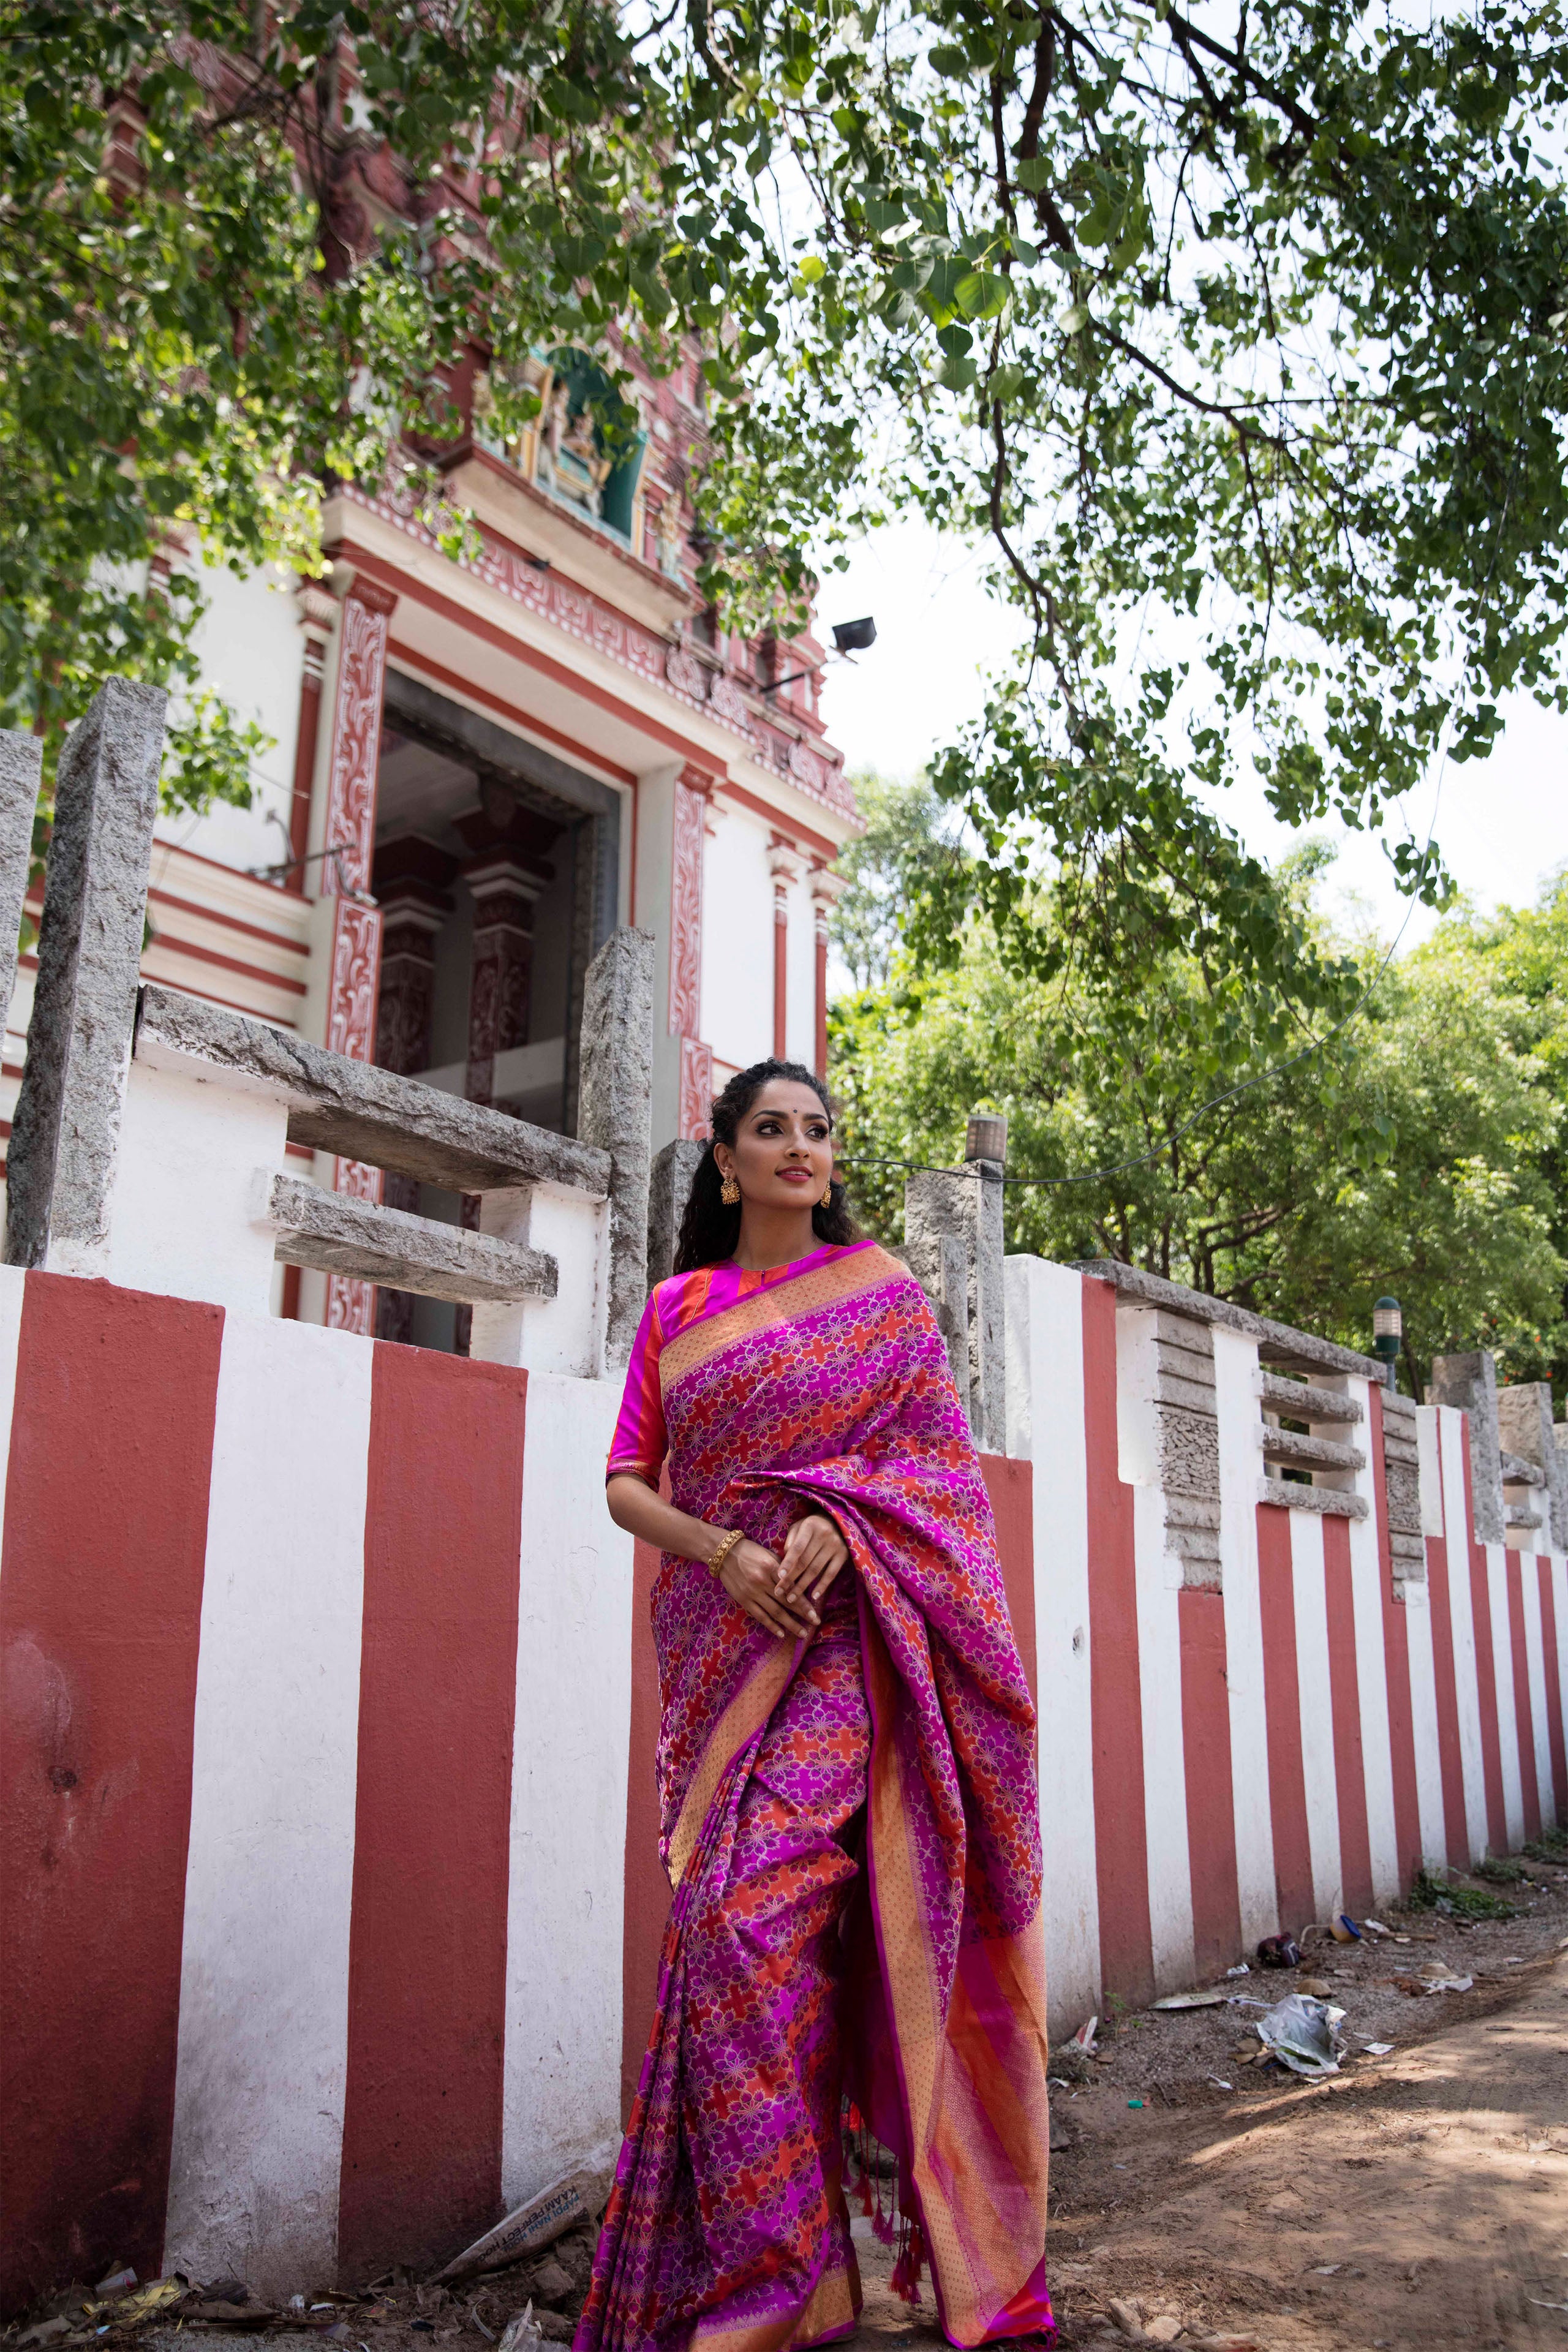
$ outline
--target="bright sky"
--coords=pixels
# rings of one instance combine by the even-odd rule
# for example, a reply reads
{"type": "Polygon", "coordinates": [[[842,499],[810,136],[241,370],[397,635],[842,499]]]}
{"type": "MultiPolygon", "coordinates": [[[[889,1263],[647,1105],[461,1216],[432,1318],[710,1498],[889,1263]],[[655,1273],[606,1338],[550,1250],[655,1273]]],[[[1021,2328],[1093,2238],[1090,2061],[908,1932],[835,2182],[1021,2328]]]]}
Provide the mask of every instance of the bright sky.
{"type": "MultiPolygon", "coordinates": [[[[852,667],[832,663],[825,675],[822,708],[832,736],[851,766],[907,776],[983,706],[982,669],[1007,653],[1015,619],[984,595],[973,553],[917,522],[899,522],[872,536],[855,554],[847,573],[825,573],[817,627],[826,640],[830,624],[872,614],[879,641],[852,667]]],[[[1440,780],[1436,836],[1460,885],[1484,905],[1531,903],[1545,875],[1568,859],[1568,722],[1522,698],[1511,704],[1501,746],[1485,764],[1447,765],[1440,780]]],[[[1352,893],[1369,904],[1380,931],[1387,938],[1406,919],[1402,943],[1412,946],[1430,929],[1434,918],[1399,897],[1377,839],[1328,824],[1315,829],[1343,841],[1340,859],[1321,897],[1327,912],[1335,912],[1335,897],[1352,893]]],[[[1223,798],[1220,812],[1257,853],[1273,858],[1290,847],[1291,834],[1271,815],[1255,784],[1223,798]]],[[[1438,778],[1410,798],[1412,827],[1425,839],[1438,778]]]]}

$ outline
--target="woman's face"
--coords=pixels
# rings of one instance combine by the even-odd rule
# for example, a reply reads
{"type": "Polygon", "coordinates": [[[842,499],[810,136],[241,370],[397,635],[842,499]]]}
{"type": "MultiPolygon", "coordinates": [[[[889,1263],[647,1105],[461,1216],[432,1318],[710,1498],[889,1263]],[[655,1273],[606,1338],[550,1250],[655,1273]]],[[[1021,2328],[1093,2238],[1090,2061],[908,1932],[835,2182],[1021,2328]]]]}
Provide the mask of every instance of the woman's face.
{"type": "Polygon", "coordinates": [[[816,1203],[825,1192],[832,1173],[833,1150],[829,1118],[814,1089],[798,1082],[773,1078],[763,1085],[738,1125],[734,1147],[715,1144],[715,1158],[722,1175],[734,1174],[744,1202],[759,1209],[800,1208],[816,1203]]]}

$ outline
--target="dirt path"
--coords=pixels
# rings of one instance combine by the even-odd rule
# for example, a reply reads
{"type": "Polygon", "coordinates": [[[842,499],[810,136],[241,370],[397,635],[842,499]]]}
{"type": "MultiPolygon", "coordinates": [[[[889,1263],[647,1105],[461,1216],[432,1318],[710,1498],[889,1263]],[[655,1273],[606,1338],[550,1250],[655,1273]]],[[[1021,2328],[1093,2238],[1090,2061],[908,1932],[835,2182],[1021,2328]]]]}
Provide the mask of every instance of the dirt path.
{"type": "MultiPolygon", "coordinates": [[[[1228,2335],[1280,2352],[1419,2352],[1568,2344],[1568,1951],[1562,1950],[1568,1900],[1542,1892],[1521,1919],[1463,1930],[1416,1914],[1397,1926],[1436,1944],[1332,1954],[1333,1990],[1354,2037],[1396,2041],[1391,2055],[1353,2060],[1339,2078],[1313,2086],[1235,2066],[1240,2010],[1121,2020],[1113,2061],[1089,2088],[1056,2097],[1051,2277],[1066,2347],[1127,2345],[1126,2321],[1150,2328],[1155,2342],[1228,2335]],[[1476,1979],[1470,1993],[1410,1998],[1393,1980],[1415,1959],[1439,1956],[1476,1979]]],[[[868,2294],[866,2329],[883,2352],[910,2352],[940,2343],[927,2305],[912,2315],[886,2291],[887,2257],[874,2241],[862,2245],[868,2294]]],[[[1275,1995],[1294,1979],[1272,1978],[1260,1989],[1275,1995]]]]}

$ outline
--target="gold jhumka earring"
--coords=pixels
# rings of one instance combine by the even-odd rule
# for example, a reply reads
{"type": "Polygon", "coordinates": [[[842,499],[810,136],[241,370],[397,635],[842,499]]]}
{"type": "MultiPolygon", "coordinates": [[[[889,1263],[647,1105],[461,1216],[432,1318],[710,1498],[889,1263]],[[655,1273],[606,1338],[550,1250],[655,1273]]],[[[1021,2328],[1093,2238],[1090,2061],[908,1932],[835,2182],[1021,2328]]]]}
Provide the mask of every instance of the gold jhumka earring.
{"type": "Polygon", "coordinates": [[[823,1194],[820,1198],[818,1205],[826,1208],[832,1206],[832,1181],[831,1177],[823,1194]]]}
{"type": "Polygon", "coordinates": [[[721,1189],[721,1200],[727,1206],[732,1206],[739,1202],[741,1196],[740,1187],[732,1172],[723,1175],[721,1189]]]}

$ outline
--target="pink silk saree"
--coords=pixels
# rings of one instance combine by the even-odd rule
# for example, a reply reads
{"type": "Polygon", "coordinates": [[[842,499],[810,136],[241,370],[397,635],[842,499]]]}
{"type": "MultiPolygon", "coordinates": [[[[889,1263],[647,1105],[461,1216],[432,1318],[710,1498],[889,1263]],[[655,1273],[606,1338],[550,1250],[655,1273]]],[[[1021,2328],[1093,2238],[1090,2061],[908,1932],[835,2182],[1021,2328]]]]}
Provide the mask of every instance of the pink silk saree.
{"type": "Polygon", "coordinates": [[[941,1339],[921,1288],[895,1259],[868,1243],[829,1249],[761,1276],[722,1265],[658,1286],[639,1330],[609,1466],[657,1483],[665,1457],[676,1507],[778,1549],[803,1509],[831,1513],[851,1549],[813,1639],[789,1645],[756,1628],[700,1565],[666,1554],[652,1595],[662,1700],[658,1760],[662,1853],[674,1890],[652,2032],[574,2352],[786,2352],[852,2335],[861,2301],[842,2174],[841,2096],[896,2159],[905,2242],[894,2283],[913,2296],[923,2254],[949,2341],[962,2347],[1052,2330],[1044,2261],[1048,2133],[1035,1717],[1004,1596],[988,1496],[941,1339]]]}

